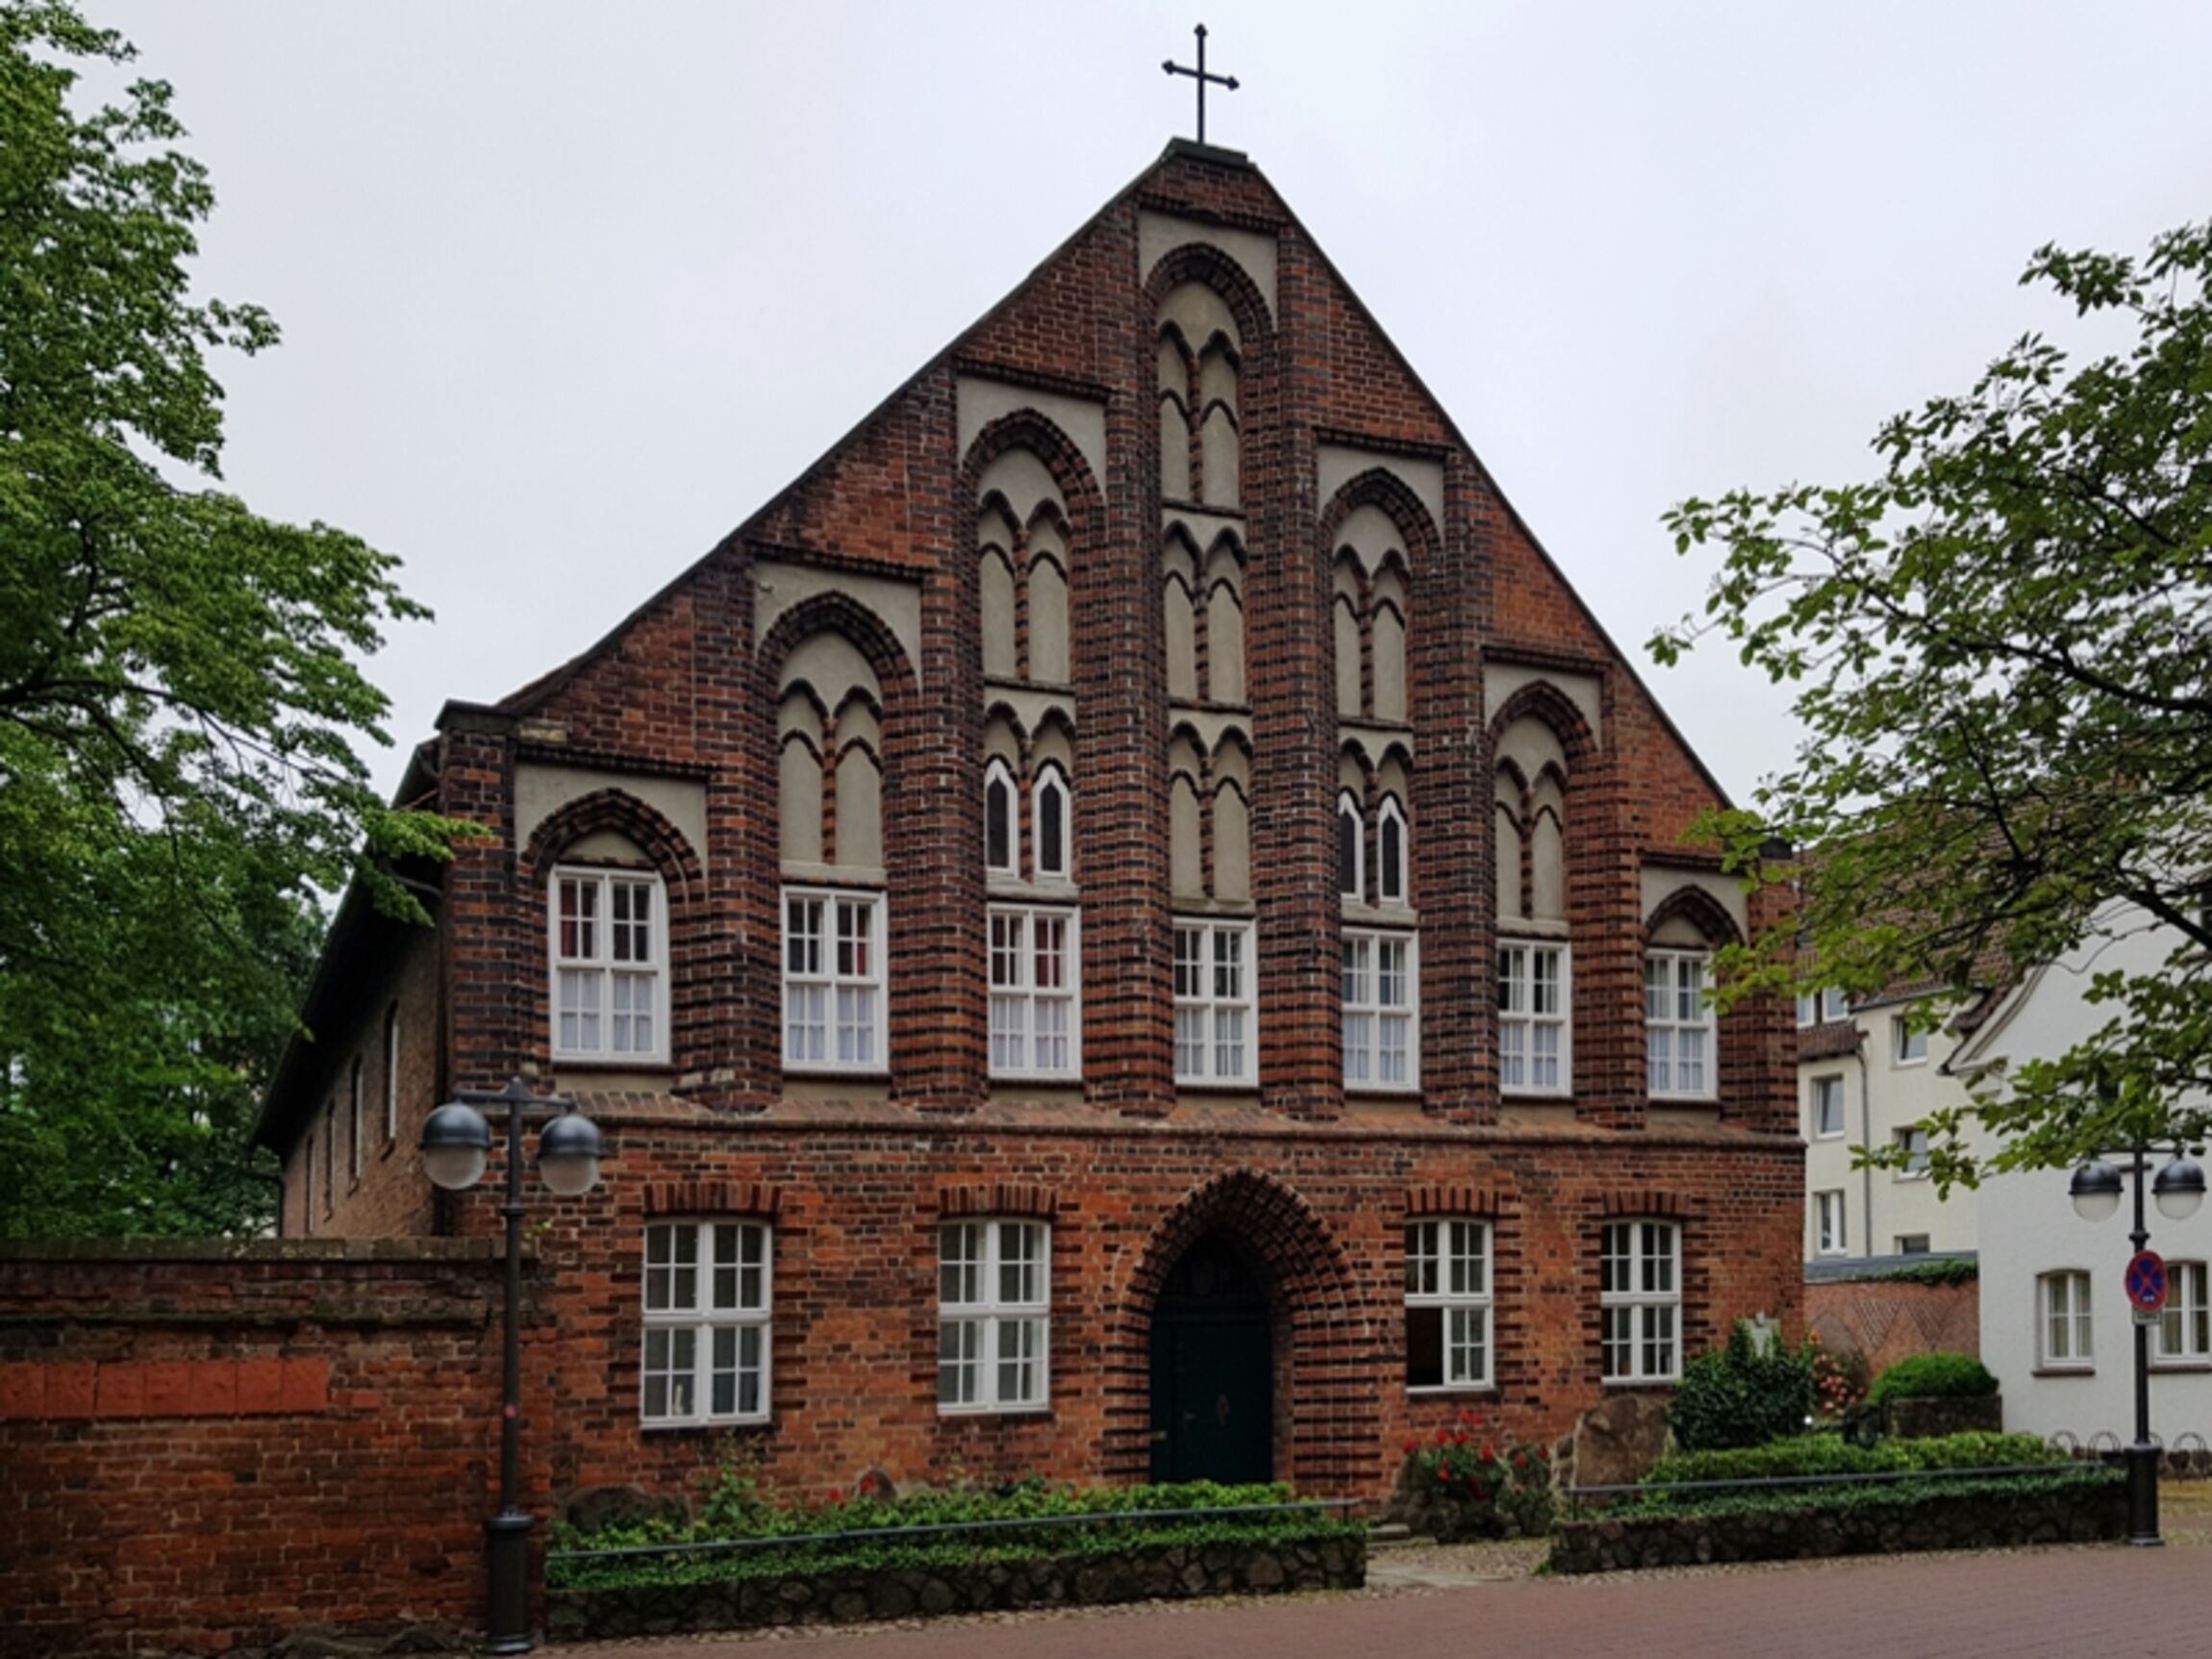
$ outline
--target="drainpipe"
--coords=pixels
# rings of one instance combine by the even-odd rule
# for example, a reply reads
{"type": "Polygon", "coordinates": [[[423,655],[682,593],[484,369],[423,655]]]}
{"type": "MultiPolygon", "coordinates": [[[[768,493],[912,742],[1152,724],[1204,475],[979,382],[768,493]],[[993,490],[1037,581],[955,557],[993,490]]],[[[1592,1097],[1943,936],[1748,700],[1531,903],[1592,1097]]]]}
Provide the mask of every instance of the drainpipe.
{"type": "MultiPolygon", "coordinates": [[[[1871,1092],[1870,1073],[1862,1033],[1855,1051],[1860,1078],[1862,1143],[1871,1152],[1873,1148],[1871,1120],[1871,1092]]],[[[1863,1242],[1862,1256],[1870,1257],[1873,1254],[1873,1169],[1863,1169],[1863,1242]]]]}

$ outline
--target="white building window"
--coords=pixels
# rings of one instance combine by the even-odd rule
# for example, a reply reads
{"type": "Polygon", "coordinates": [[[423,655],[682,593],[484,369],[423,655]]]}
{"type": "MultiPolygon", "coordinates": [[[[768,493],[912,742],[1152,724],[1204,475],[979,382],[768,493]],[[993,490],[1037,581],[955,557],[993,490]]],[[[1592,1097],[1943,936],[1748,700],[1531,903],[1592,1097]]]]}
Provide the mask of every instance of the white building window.
{"type": "Polygon", "coordinates": [[[1180,1083],[1251,1084],[1256,1076],[1256,1037],[1253,1003],[1255,970],[1253,923],[1176,919],[1173,924],[1174,1074],[1180,1083]]]}
{"type": "Polygon", "coordinates": [[[784,1066],[789,1069],[886,1069],[884,898],[874,893],[787,889],[784,894],[784,1066]]]}
{"type": "Polygon", "coordinates": [[[1078,921],[1076,912],[993,905],[988,912],[988,956],[990,1001],[990,1068],[992,1076],[1072,1080],[1080,1075],[1079,959],[1078,921]]]}
{"type": "Polygon", "coordinates": [[[945,1223],[940,1227],[938,1405],[942,1413],[1001,1412],[1043,1409],[1048,1402],[1049,1227],[1038,1221],[968,1220],[945,1223]]]}
{"type": "Polygon", "coordinates": [[[1069,790],[1064,773],[1056,766],[1046,766],[1039,774],[1032,792],[1035,879],[1067,881],[1070,876],[1068,825],[1069,816],[1069,790]]]}
{"type": "Polygon", "coordinates": [[[1012,773],[1002,761],[993,760],[987,766],[985,784],[985,844],[987,871],[1012,876],[1018,875],[1017,792],[1012,773]]]}
{"type": "Polygon", "coordinates": [[[1609,1222],[1602,1230],[1601,1253],[1602,1374],[1608,1382],[1672,1381],[1680,1371],[1679,1321],[1681,1301],[1680,1231],[1676,1224],[1654,1221],[1609,1222]]]}
{"type": "Polygon", "coordinates": [[[1450,1219],[1411,1222],[1405,1229],[1407,1380],[1410,1390],[1488,1388],[1492,1384],[1492,1280],[1489,1224],[1478,1220],[1450,1219]]]}
{"type": "Polygon", "coordinates": [[[1364,833],[1359,804],[1348,791],[1340,795],[1338,817],[1339,841],[1339,882],[1341,898],[1358,903],[1365,898],[1364,867],[1364,833]]]}
{"type": "Polygon", "coordinates": [[[2094,1369],[2090,1275],[2082,1271],[2066,1270],[2041,1274],[2037,1281],[2039,1343],[2039,1364],[2046,1369],[2094,1369]]]}
{"type": "Polygon", "coordinates": [[[384,1068],[383,1110],[385,1141],[390,1144],[396,1140],[398,1127],[400,1045],[399,1008],[396,1002],[388,1007],[384,1029],[384,1068]]]}
{"type": "Polygon", "coordinates": [[[1563,1094],[1570,1091],[1571,1074],[1569,1020],[1569,956],[1567,946],[1509,943],[1499,947],[1497,979],[1499,1002],[1498,1035],[1501,1089],[1511,1093],[1563,1094]]]}
{"type": "Polygon", "coordinates": [[[1843,1190],[1819,1191],[1815,1195],[1818,1249],[1823,1255],[1844,1254],[1848,1247],[1846,1210],[1846,1195],[1843,1190]]]}
{"type": "Polygon", "coordinates": [[[1418,944],[1415,935],[1348,928],[1342,933],[1342,979],[1344,1080],[1346,1088],[1411,1089],[1419,1083],[1418,1022],[1415,1001],[1418,968],[1418,944]]]}
{"type": "Polygon", "coordinates": [[[645,1230],[641,1417],[649,1425],[762,1421],[769,1416],[770,1232],[765,1223],[722,1220],[674,1220],[651,1223],[645,1230]]]}
{"type": "Polygon", "coordinates": [[[1711,1099],[1717,1092],[1713,1012],[1703,997],[1711,968],[1709,952],[1655,950],[1646,954],[1645,968],[1646,1002],[1647,1084],[1651,1095],[1711,1099]]]}
{"type": "Polygon", "coordinates": [[[1844,1079],[1840,1076],[1818,1077],[1811,1081],[1811,1112],[1814,1137],[1820,1139],[1839,1138],[1845,1133],[1845,1105],[1844,1079]]]}
{"type": "Polygon", "coordinates": [[[1830,988],[1815,993],[1799,995],[1797,999],[1797,1022],[1800,1028],[1840,1021],[1849,1017],[1848,997],[1841,990],[1830,988]]]}
{"type": "Polygon", "coordinates": [[[1403,811],[1395,795],[1384,797],[1378,812],[1377,834],[1378,845],[1377,902],[1383,905],[1401,906],[1407,903],[1406,845],[1407,836],[1403,811]]]}
{"type": "Polygon", "coordinates": [[[554,1015],[554,1059],[666,1062],[666,929],[663,918],[662,887],[659,877],[598,869],[558,868],[551,877],[552,988],[554,1015]]]}
{"type": "Polygon", "coordinates": [[[1894,1130],[1893,1144],[1903,1156],[1903,1164],[1898,1174],[1898,1179],[1918,1179],[1926,1177],[1929,1169],[1929,1138],[1926,1129],[1920,1127],[1906,1127],[1894,1130]]]}
{"type": "Polygon", "coordinates": [[[1915,1028],[1906,1016],[1900,1015],[1892,1018],[1894,1062],[1900,1066],[1917,1065],[1926,1062],[1928,1032],[1923,1028],[1915,1028]]]}
{"type": "Polygon", "coordinates": [[[2203,1365],[2212,1362],[2212,1300],[2208,1300],[2207,1264],[2200,1262],[2170,1262],[2167,1267],[2169,1285],[2168,1302],[2153,1335],[2154,1356],[2160,1363],[2174,1365],[2203,1365]]]}

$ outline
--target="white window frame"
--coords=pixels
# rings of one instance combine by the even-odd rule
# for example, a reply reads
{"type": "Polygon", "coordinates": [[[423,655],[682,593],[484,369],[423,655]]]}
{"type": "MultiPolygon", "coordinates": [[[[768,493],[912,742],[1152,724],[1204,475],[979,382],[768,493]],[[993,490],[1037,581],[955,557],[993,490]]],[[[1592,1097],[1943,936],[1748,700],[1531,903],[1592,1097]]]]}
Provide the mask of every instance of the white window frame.
{"type": "Polygon", "coordinates": [[[779,949],[783,1070],[790,1072],[888,1073],[887,902],[882,892],[861,889],[785,887],[779,900],[779,949]],[[818,928],[794,937],[793,905],[819,906],[818,928]],[[845,910],[855,910],[867,917],[866,935],[842,933],[845,910]],[[794,967],[794,949],[806,953],[802,965],[794,967]],[[849,965],[843,954],[848,943],[855,948],[849,965]],[[819,1000],[801,1002],[793,998],[812,995],[819,1000]]]}
{"type": "Polygon", "coordinates": [[[1894,1066],[1914,1067],[1927,1064],[1928,1031],[1914,1028],[1905,1014],[1898,1014],[1892,1018],[1892,1057],[1894,1066]]]}
{"type": "Polygon", "coordinates": [[[1376,904],[1388,907],[1403,907],[1409,904],[1410,871],[1410,841],[1403,810],[1395,795],[1386,794],[1378,810],[1376,831],[1376,904]],[[1394,888],[1389,879],[1389,849],[1395,833],[1397,849],[1397,881],[1394,888]]]}
{"type": "Polygon", "coordinates": [[[1342,1055],[1345,1089],[1366,1093],[1409,1093],[1420,1089],[1420,972],[1418,934],[1412,931],[1345,926],[1341,929],[1342,1055]],[[1395,951],[1402,957],[1395,968],[1385,968],[1385,956],[1395,951]],[[1395,1000],[1388,993],[1394,987],[1398,994],[1395,1000]]]}
{"type": "Polygon", "coordinates": [[[398,1002],[393,1002],[388,1008],[385,1023],[384,1129],[386,1142],[389,1146],[396,1141],[398,1126],[400,1039],[400,1015],[398,1002]]]}
{"type": "Polygon", "coordinates": [[[1171,918],[1171,979],[1174,1000],[1174,1076],[1178,1085],[1252,1086],[1257,1080],[1256,923],[1178,916],[1171,918]],[[1233,943],[1233,962],[1223,962],[1223,945],[1233,943]],[[1224,990],[1223,970],[1234,976],[1224,990]],[[1191,957],[1185,957],[1186,943],[1194,946],[1191,957]]]}
{"type": "Polygon", "coordinates": [[[1822,1190],[1815,1194],[1817,1253],[1824,1256],[1848,1254],[1848,1215],[1846,1191],[1841,1189],[1822,1190]]]}
{"type": "MultiPolygon", "coordinates": [[[[667,961],[669,915],[664,884],[658,873],[631,868],[562,865],[552,869],[547,886],[547,943],[551,1052],[554,1060],[616,1065],[666,1065],[669,1057],[667,961]],[[616,922],[613,914],[616,889],[642,889],[649,896],[647,953],[643,959],[618,959],[614,955],[616,922]],[[645,981],[652,1042],[648,1046],[620,1049],[614,1046],[616,1014],[613,1001],[616,984],[620,980],[645,981]],[[563,949],[562,893],[565,882],[595,890],[592,951],[571,954],[563,949]],[[591,1009],[576,1009],[578,1043],[564,1042],[563,977],[571,974],[594,980],[597,1001],[591,1009]],[[586,1018],[596,1018],[601,1041],[590,1045],[580,1041],[586,1018]]],[[[634,917],[618,925],[637,926],[634,917]]]]}
{"type": "Polygon", "coordinates": [[[350,1182],[358,1184],[363,1172],[364,1090],[364,1064],[358,1052],[352,1062],[349,1083],[349,1153],[348,1162],[350,1182]]]}
{"type": "Polygon", "coordinates": [[[1019,811],[1020,792],[1010,768],[1003,760],[993,758],[986,766],[984,792],[984,835],[985,866],[987,873],[1015,877],[1019,875],[1021,859],[1019,811]],[[1005,861],[993,863],[991,846],[991,800],[993,788],[1003,786],[1006,817],[1005,861]]]}
{"type": "Polygon", "coordinates": [[[1682,1325],[1682,1234],[1678,1222],[1639,1219],[1606,1222],[1600,1233],[1600,1359],[1603,1381],[1609,1385],[1671,1382],[1680,1378],[1684,1345],[1682,1325]]]}
{"type": "Polygon", "coordinates": [[[1847,1132],[1844,1124],[1847,1106],[1843,1075],[1839,1073],[1809,1079],[1810,1099],[1808,1105],[1812,1132],[1811,1140],[1840,1140],[1847,1132]],[[1825,1105],[1831,1098],[1835,1106],[1835,1127],[1831,1129],[1826,1124],[1825,1105]]]}
{"type": "Polygon", "coordinates": [[[1337,817],[1337,855],[1340,899],[1347,903],[1364,903],[1366,898],[1365,862],[1366,839],[1364,819],[1359,801],[1349,790],[1340,792],[1337,817]],[[1344,885],[1344,838],[1347,819],[1350,826],[1352,844],[1351,867],[1352,885],[1348,888],[1344,885]]]}
{"type": "Polygon", "coordinates": [[[1498,1070],[1502,1093],[1563,1097],[1571,1093],[1571,958],[1568,943],[1508,939],[1498,943],[1498,1070]],[[1555,958],[1554,1009],[1542,1011],[1534,1006],[1540,988],[1533,969],[1540,958],[1555,958]],[[1556,1060],[1554,1082],[1534,1081],[1539,1060],[1556,1060]],[[1539,1055],[1537,1038],[1547,1031],[1554,1037],[1556,1055],[1539,1055]]]}
{"type": "Polygon", "coordinates": [[[1835,1023],[1849,1018],[1851,1011],[1848,996],[1841,988],[1829,987],[1819,993],[1818,1023],[1835,1023]]]}
{"type": "Polygon", "coordinates": [[[2151,1355],[2154,1365],[2178,1369],[2212,1366],[2212,1274],[2204,1261],[2171,1261],[2167,1263],[2169,1293],[2165,1309],[2151,1332],[2151,1355]]]}
{"type": "Polygon", "coordinates": [[[1031,822],[1034,878],[1039,881],[1067,882],[1072,880],[1072,794],[1066,774],[1057,764],[1048,763],[1040,768],[1031,792],[1031,822]],[[1057,794],[1060,810],[1060,848],[1057,864],[1047,864],[1045,857],[1044,804],[1048,794],[1057,794]]]}
{"type": "Polygon", "coordinates": [[[1819,1023],[1817,1015],[1818,995],[1799,993],[1796,999],[1796,1024],[1800,1030],[1811,1027],[1819,1023]]]}
{"type": "Polygon", "coordinates": [[[2037,1370],[2089,1372],[2095,1371],[2093,1299],[2091,1294],[2091,1276],[2086,1270],[2063,1269],[2040,1273],[2035,1281],[2037,1370]]]}
{"type": "Polygon", "coordinates": [[[1711,951],[1675,948],[1651,948],[1646,954],[1646,1085],[1651,1097],[1702,1100],[1718,1099],[1718,1034],[1712,1007],[1704,993],[1712,978],[1711,951]],[[1666,983],[1659,993],[1664,998],[1660,1014],[1653,1015],[1653,967],[1659,968],[1666,983]],[[1683,1049],[1695,1038],[1699,1053],[1695,1063],[1684,1059],[1683,1049]],[[1685,1018],[1681,1008],[1685,991],[1690,997],[1691,1015],[1685,1018]],[[1697,1071],[1695,1081],[1685,1081],[1684,1074],[1694,1063],[1697,1071]],[[1695,973],[1696,984],[1685,988],[1683,981],[1695,973]]]}
{"type": "Polygon", "coordinates": [[[986,951],[990,1075],[993,1078],[1072,1083],[1080,1080],[1082,1021],[1080,912],[1072,907],[993,904],[987,907],[986,951]],[[1041,1066],[1036,1062],[1040,1010],[1048,1006],[1060,1008],[1067,1057],[1064,1065],[1041,1066]],[[1059,956],[1061,982],[1057,987],[1038,984],[1040,922],[1057,923],[1063,928],[1059,956]],[[996,943],[1002,922],[1018,929],[1011,950],[996,943]],[[1002,1044],[1018,1043],[1018,1057],[1001,1062],[1002,1044]],[[1009,961],[1015,972],[1009,977],[1001,977],[1009,961]]]}
{"type": "Polygon", "coordinates": [[[1050,1410],[1050,1320],[1051,1226],[1045,1222],[1016,1218],[964,1218],[940,1223],[938,1237],[938,1412],[944,1416],[1028,1414],[1050,1410]],[[1019,1251],[1009,1249],[1019,1239],[1019,1251]]]}
{"type": "Polygon", "coordinates": [[[772,1413],[773,1228],[766,1221],[739,1217],[655,1219],[647,1223],[641,1243],[641,1320],[639,1408],[641,1421],[647,1429],[767,1421],[772,1413]],[[716,1410],[715,1385],[722,1376],[729,1379],[729,1407],[716,1410]],[[755,1377],[754,1405],[743,1407],[746,1375],[755,1377]],[[730,1345],[727,1364],[716,1351],[725,1332],[730,1345]],[[655,1262],[655,1244],[666,1241],[665,1260],[655,1262]],[[677,1357],[688,1338],[689,1364],[677,1357]],[[745,1260],[747,1244],[755,1246],[756,1261],[745,1260]],[[726,1261],[720,1253],[725,1243],[735,1250],[726,1261]],[[660,1385],[660,1410],[654,1410],[656,1383],[660,1385]],[[753,1351],[750,1365],[745,1357],[748,1336],[753,1351]]]}
{"type": "Polygon", "coordinates": [[[1489,1222],[1470,1218],[1438,1218],[1409,1221],[1405,1227],[1408,1393],[1417,1395],[1488,1390],[1495,1382],[1494,1283],[1494,1230],[1489,1222]],[[1417,1384],[1410,1375],[1413,1345],[1412,1327],[1417,1314],[1433,1312],[1438,1321],[1440,1381],[1417,1384]]]}
{"type": "Polygon", "coordinates": [[[1895,1171],[1897,1180],[1924,1180],[1929,1178],[1928,1156],[1928,1131],[1919,1124],[1896,1128],[1892,1134],[1892,1144],[1907,1149],[1907,1164],[1895,1171]]]}
{"type": "Polygon", "coordinates": [[[1896,1253],[1900,1255],[1921,1254],[1930,1253],[1930,1238],[1924,1233],[1895,1235],[1896,1253]]]}

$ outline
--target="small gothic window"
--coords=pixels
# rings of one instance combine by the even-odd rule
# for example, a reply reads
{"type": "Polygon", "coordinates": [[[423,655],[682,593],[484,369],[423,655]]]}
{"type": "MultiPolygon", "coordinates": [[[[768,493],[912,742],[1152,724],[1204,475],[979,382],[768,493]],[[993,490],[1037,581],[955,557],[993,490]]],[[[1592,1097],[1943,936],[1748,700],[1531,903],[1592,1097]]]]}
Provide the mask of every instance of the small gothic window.
{"type": "Polygon", "coordinates": [[[1347,792],[1340,797],[1339,816],[1339,863],[1340,892],[1343,897],[1357,901],[1365,895],[1362,872],[1364,848],[1361,820],[1357,803],[1347,792]]]}
{"type": "Polygon", "coordinates": [[[989,870],[1015,873],[1015,792],[1012,778],[1002,764],[993,762],[987,771],[985,810],[986,860],[989,870]]]}
{"type": "Polygon", "coordinates": [[[1069,874],[1067,847],[1068,785],[1058,767],[1046,767],[1036,784],[1034,799],[1036,845],[1036,873],[1039,878],[1052,877],[1065,878],[1069,874]]]}
{"type": "Polygon", "coordinates": [[[1402,813],[1395,798],[1386,797],[1380,810],[1378,828],[1379,849],[1378,900],[1386,904],[1403,904],[1406,899],[1405,861],[1405,824],[1402,813]]]}

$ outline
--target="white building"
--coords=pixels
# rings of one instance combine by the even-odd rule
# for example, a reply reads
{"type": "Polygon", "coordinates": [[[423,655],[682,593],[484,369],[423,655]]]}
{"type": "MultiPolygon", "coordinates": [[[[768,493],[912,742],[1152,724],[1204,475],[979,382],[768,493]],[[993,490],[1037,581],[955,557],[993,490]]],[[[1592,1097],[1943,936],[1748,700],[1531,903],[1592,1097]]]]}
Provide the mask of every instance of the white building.
{"type": "MultiPolygon", "coordinates": [[[[2128,1154],[2114,1154],[2127,1184],[2118,1215],[2097,1222],[2082,1220],[2072,1208],[2067,1170],[1998,1175],[1983,1183],[1980,1201],[1980,1356],[2001,1381],[2006,1428],[2087,1440],[2103,1432],[2128,1442],[2133,1432],[2133,1331],[2124,1288],[2134,1197],[2128,1154]]],[[[1948,1059],[1949,1068],[1966,1076],[2002,1062],[2056,1057],[2101,1027],[2111,1013],[2084,1000],[2092,969],[2154,973],[2173,952],[2174,935],[2118,913],[2093,945],[2061,962],[2032,970],[1996,1005],[1948,1059]]],[[[2168,1263],[2170,1295],[2167,1314],[2152,1330],[2152,1429],[2170,1448],[2191,1434],[2212,1441],[2212,1305],[2208,1305],[2208,1263],[2212,1263],[2212,1204],[2177,1223],[2146,1203],[2150,1247],[2168,1263]]],[[[2153,1175],[2171,1149],[2153,1150],[2146,1167],[2153,1175]]]]}

